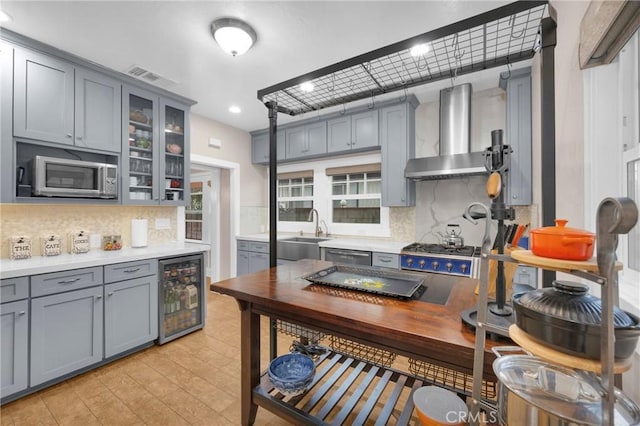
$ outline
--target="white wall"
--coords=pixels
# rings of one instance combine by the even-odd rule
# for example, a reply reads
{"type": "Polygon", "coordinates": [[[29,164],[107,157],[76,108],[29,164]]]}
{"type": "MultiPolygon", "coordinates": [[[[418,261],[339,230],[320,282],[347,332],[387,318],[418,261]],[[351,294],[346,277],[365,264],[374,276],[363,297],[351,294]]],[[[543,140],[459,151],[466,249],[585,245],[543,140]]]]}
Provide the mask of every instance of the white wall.
{"type": "MultiPolygon", "coordinates": [[[[252,165],[251,160],[251,137],[248,132],[220,123],[192,113],[190,117],[191,127],[191,153],[237,163],[240,171],[240,234],[248,234],[260,232],[262,227],[266,224],[268,196],[267,186],[268,182],[268,171],[267,167],[252,165]],[[208,143],[210,136],[223,141],[220,148],[210,147],[208,143]]],[[[228,228],[229,224],[221,223],[221,228],[228,228]]]]}

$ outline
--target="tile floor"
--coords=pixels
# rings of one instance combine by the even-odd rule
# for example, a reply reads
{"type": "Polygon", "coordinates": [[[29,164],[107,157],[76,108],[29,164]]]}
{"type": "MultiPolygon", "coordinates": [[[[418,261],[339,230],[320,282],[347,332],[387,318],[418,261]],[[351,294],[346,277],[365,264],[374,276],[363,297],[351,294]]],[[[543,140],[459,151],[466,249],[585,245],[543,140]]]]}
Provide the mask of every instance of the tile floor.
{"type": "MultiPolygon", "coordinates": [[[[206,325],[204,329],[161,346],[155,346],[0,407],[0,425],[30,425],[232,425],[240,425],[240,314],[235,299],[209,292],[206,325]]],[[[289,424],[263,409],[258,409],[256,424],[273,426],[289,424]]],[[[263,366],[268,366],[268,338],[263,338],[263,366]]],[[[281,336],[280,348],[287,348],[291,341],[291,337],[281,336]]],[[[264,336],[268,336],[268,322],[263,320],[264,336]]]]}

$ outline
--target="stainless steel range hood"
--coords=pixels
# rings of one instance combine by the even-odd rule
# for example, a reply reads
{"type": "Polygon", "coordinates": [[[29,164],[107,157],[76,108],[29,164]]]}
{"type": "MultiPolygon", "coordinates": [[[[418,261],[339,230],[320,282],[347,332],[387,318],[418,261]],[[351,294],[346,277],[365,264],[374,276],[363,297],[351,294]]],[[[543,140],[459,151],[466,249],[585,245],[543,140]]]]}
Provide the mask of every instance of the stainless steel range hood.
{"type": "Polygon", "coordinates": [[[455,177],[486,174],[484,152],[470,152],[471,110],[471,97],[472,89],[471,84],[468,83],[441,90],[440,95],[440,156],[410,159],[405,168],[405,177],[414,180],[430,180],[451,178],[455,177]]]}

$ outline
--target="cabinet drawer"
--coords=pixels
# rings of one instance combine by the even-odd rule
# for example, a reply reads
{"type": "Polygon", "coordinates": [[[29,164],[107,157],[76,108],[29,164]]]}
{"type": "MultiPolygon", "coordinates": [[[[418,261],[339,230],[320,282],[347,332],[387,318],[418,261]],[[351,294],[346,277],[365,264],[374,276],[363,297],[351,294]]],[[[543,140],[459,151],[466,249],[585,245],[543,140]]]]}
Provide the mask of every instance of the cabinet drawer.
{"type": "Polygon", "coordinates": [[[255,252],[268,253],[269,253],[269,243],[265,242],[255,242],[251,241],[253,242],[249,242],[249,251],[255,252]]]}
{"type": "Polygon", "coordinates": [[[122,263],[110,265],[105,265],[104,270],[104,279],[105,283],[111,283],[145,276],[154,275],[157,273],[158,269],[157,259],[145,259],[147,260],[122,263]]]}
{"type": "Polygon", "coordinates": [[[237,249],[239,250],[243,250],[248,251],[249,249],[249,241],[242,240],[238,240],[237,243],[237,249]]]}
{"type": "Polygon", "coordinates": [[[0,280],[0,303],[4,303],[26,298],[28,297],[29,293],[28,281],[29,281],[28,277],[15,277],[17,278],[12,278],[0,280]]]}
{"type": "Polygon", "coordinates": [[[69,291],[103,284],[103,267],[96,267],[72,270],[46,274],[37,275],[31,276],[31,296],[35,297],[69,291]]]}
{"type": "Polygon", "coordinates": [[[372,266],[392,268],[399,269],[399,254],[380,253],[374,252],[372,255],[372,266]]]}

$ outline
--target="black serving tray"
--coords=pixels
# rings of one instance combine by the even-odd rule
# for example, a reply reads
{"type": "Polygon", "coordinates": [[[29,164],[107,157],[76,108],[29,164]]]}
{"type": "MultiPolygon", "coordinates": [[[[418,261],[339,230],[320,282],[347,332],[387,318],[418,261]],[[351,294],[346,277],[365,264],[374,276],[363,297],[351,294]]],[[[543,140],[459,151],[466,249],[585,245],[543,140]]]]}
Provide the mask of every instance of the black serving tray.
{"type": "Polygon", "coordinates": [[[388,270],[380,268],[358,266],[340,265],[336,265],[331,267],[317,271],[302,278],[316,284],[338,287],[377,294],[402,298],[409,298],[413,296],[417,290],[421,288],[425,278],[412,274],[388,270]]]}

